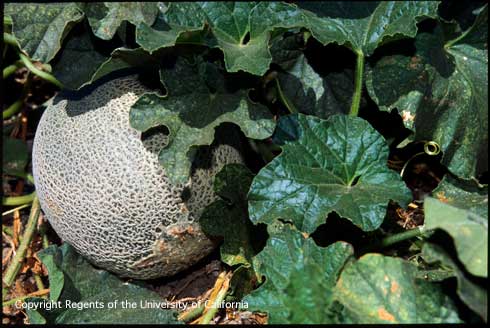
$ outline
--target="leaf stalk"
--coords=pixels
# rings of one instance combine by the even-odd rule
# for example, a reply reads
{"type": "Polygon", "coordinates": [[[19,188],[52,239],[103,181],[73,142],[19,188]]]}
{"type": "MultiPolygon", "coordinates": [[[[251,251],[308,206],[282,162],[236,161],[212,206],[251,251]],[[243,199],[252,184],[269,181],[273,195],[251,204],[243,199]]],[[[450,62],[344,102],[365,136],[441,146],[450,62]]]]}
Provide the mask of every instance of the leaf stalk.
{"type": "Polygon", "coordinates": [[[356,51],[357,56],[355,73],[354,90],[349,116],[358,116],[362,91],[363,84],[364,64],[364,55],[361,50],[356,51]]]}
{"type": "Polygon", "coordinates": [[[281,101],[285,106],[289,112],[290,113],[296,113],[298,112],[294,105],[290,102],[284,94],[280,85],[279,79],[275,78],[276,86],[278,93],[279,97],[281,101]]]}

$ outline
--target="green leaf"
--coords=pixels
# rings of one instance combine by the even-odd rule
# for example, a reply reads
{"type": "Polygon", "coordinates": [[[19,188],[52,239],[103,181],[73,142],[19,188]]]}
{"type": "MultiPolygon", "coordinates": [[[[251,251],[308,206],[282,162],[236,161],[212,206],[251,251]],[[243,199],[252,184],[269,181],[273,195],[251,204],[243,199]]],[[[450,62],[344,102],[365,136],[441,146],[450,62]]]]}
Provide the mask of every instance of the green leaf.
{"type": "Polygon", "coordinates": [[[56,78],[63,83],[64,87],[71,89],[78,89],[92,81],[95,74],[99,67],[109,60],[107,56],[96,50],[88,32],[86,33],[80,33],[70,36],[60,53],[53,63],[53,73],[56,78]]]}
{"type": "MultiPolygon", "coordinates": [[[[179,323],[174,317],[176,311],[170,310],[142,308],[140,302],[150,301],[163,302],[158,294],[132,283],[122,281],[112,274],[102,270],[96,269],[74,251],[72,247],[65,243],[60,247],[53,245],[39,253],[43,262],[48,266],[50,277],[50,284],[55,283],[49,288],[55,288],[57,295],[62,287],[62,292],[58,299],[62,308],[48,310],[44,308],[37,313],[34,309],[27,310],[27,314],[35,323],[66,324],[102,324],[106,323],[117,324],[143,323],[156,324],[179,323]],[[68,301],[72,302],[93,303],[99,301],[99,308],[88,308],[82,309],[72,308],[68,305],[68,301]],[[136,302],[136,308],[122,308],[121,301],[136,302]],[[54,272],[58,277],[58,272],[63,272],[63,278],[54,280],[51,276],[54,272]],[[118,304],[117,308],[109,308],[108,304],[117,300],[118,304]]],[[[43,302],[43,299],[35,298],[26,301],[31,302],[43,302]]]]}
{"type": "Polygon", "coordinates": [[[49,247],[44,250],[37,253],[38,257],[46,267],[48,271],[50,294],[49,293],[50,300],[57,301],[61,296],[64,284],[64,274],[61,268],[62,264],[61,262],[63,257],[61,252],[55,247],[49,247]]]}
{"type": "Polygon", "coordinates": [[[5,6],[5,15],[11,17],[13,21],[12,33],[16,38],[21,48],[34,60],[46,63],[53,59],[56,54],[61,48],[61,44],[64,38],[74,25],[83,19],[84,15],[78,4],[72,3],[10,3],[5,6]]]}
{"type": "Polygon", "coordinates": [[[488,50],[486,46],[488,30],[488,11],[486,6],[471,28],[457,39],[446,42],[442,23],[437,26],[432,33],[425,32],[418,35],[415,42],[416,52],[413,57],[399,55],[387,56],[378,61],[368,74],[367,87],[371,96],[383,110],[398,109],[404,119],[405,126],[415,131],[414,140],[433,140],[439,144],[443,152],[442,162],[454,174],[464,179],[475,177],[488,169],[488,50]]]}
{"type": "Polygon", "coordinates": [[[216,175],[214,183],[214,189],[217,195],[218,195],[232,205],[237,205],[244,206],[245,210],[247,205],[246,200],[247,194],[254,176],[252,172],[244,165],[238,164],[228,164],[216,175]]]}
{"type": "Polygon", "coordinates": [[[89,84],[114,71],[129,68],[135,68],[140,71],[150,69],[154,70],[159,68],[161,61],[162,52],[157,52],[153,56],[141,48],[131,49],[124,47],[115,48],[116,45],[121,45],[120,42],[97,40],[89,29],[77,29],[71,32],[59,54],[52,62],[53,72],[56,78],[62,82],[65,88],[70,89],[79,89],[89,84]]]}
{"type": "Polygon", "coordinates": [[[158,4],[153,2],[98,2],[94,3],[87,3],[85,7],[85,13],[92,28],[94,34],[101,39],[108,40],[112,39],[120,25],[124,21],[128,21],[134,25],[138,25],[142,22],[151,26],[154,22],[158,13],[158,4]]]}
{"type": "Polygon", "coordinates": [[[479,187],[464,184],[448,175],[446,175],[440,183],[437,188],[432,191],[432,196],[449,205],[462,209],[467,210],[487,219],[488,219],[488,187],[479,188],[479,187]]]}
{"type": "MultiPolygon", "coordinates": [[[[147,52],[140,48],[132,49],[125,47],[123,43],[117,40],[106,41],[97,39],[87,25],[73,30],[65,40],[64,45],[59,54],[52,62],[53,72],[56,78],[62,82],[65,88],[70,89],[79,89],[114,71],[129,68],[136,68],[140,72],[144,69],[159,69],[161,58],[161,53],[157,53],[152,56],[147,52]]],[[[95,6],[94,3],[89,6],[95,6]]]]}
{"type": "Polygon", "coordinates": [[[442,248],[434,244],[426,243],[422,249],[422,256],[427,263],[439,262],[446,267],[451,267],[458,281],[457,292],[459,296],[471,309],[477,313],[487,322],[487,290],[470,281],[458,267],[458,266],[442,248]]]}
{"type": "Polygon", "coordinates": [[[227,71],[232,72],[243,70],[258,75],[263,75],[267,70],[271,61],[271,56],[268,46],[270,34],[274,29],[301,26],[303,21],[303,16],[295,5],[279,2],[184,2],[182,3],[171,3],[160,19],[154,31],[143,24],[138,29],[138,43],[145,49],[151,51],[175,44],[184,31],[199,31],[207,23],[212,32],[213,37],[203,42],[212,47],[218,46],[223,52],[227,71]]]}
{"type": "Polygon", "coordinates": [[[212,41],[203,38],[207,34],[204,30],[205,25],[204,18],[200,13],[199,9],[196,11],[193,4],[187,3],[187,6],[174,4],[170,3],[168,8],[164,5],[161,6],[154,24],[151,27],[143,22],[138,25],[136,31],[136,42],[151,53],[163,48],[171,47],[178,43],[191,43],[205,45],[212,41]]]}
{"type": "Polygon", "coordinates": [[[473,212],[450,205],[430,197],[427,197],[424,202],[425,222],[424,224],[427,229],[434,229],[439,228],[444,230],[450,234],[453,239],[459,258],[469,272],[475,275],[480,276],[487,277],[488,251],[488,217],[483,217],[473,212]]]}
{"type": "Polygon", "coordinates": [[[438,285],[416,279],[417,273],[417,267],[413,264],[398,258],[383,256],[379,254],[368,254],[363,256],[357,261],[347,265],[342,272],[335,288],[334,297],[345,306],[345,311],[354,323],[370,324],[375,323],[456,323],[461,322],[449,298],[443,294],[438,285]]]}
{"type": "Polygon", "coordinates": [[[292,67],[286,72],[279,72],[278,77],[278,81],[283,94],[293,111],[298,111],[305,114],[314,115],[321,118],[327,118],[331,115],[336,114],[345,114],[349,113],[351,97],[354,91],[353,76],[352,70],[348,70],[341,72],[332,72],[323,77],[316,73],[308,63],[304,55],[300,55],[297,59],[292,67]]]}
{"type": "Polygon", "coordinates": [[[254,259],[254,267],[259,275],[265,275],[266,280],[264,284],[243,299],[248,303],[250,311],[268,312],[268,323],[272,324],[279,323],[326,323],[333,322],[333,315],[328,308],[332,302],[332,290],[335,285],[339,273],[346,262],[353,254],[352,246],[344,242],[337,242],[326,248],[318,247],[311,238],[305,238],[300,232],[286,224],[275,222],[268,226],[268,230],[270,237],[265,248],[254,259]]]}
{"type": "Polygon", "coordinates": [[[247,215],[247,204],[246,195],[254,176],[246,166],[239,164],[228,164],[216,175],[214,183],[214,190],[222,199],[216,201],[207,207],[201,216],[200,221],[203,231],[207,234],[214,236],[220,236],[224,237],[224,242],[220,248],[222,261],[231,266],[242,264],[251,267],[252,257],[255,253],[251,243],[250,236],[252,225],[247,215]]]}
{"type": "Polygon", "coordinates": [[[162,79],[168,91],[168,95],[161,97],[155,94],[145,94],[133,105],[130,111],[130,123],[136,130],[145,131],[155,126],[164,125],[170,130],[168,145],[160,152],[159,157],[160,162],[165,169],[172,182],[179,183],[186,182],[189,176],[191,164],[194,157],[196,146],[212,144],[214,134],[214,129],[222,123],[228,122],[237,124],[248,138],[263,139],[268,137],[272,134],[274,127],[272,116],[265,106],[250,102],[246,90],[230,91],[226,81],[215,65],[199,61],[194,64],[179,58],[174,68],[165,68],[160,71],[162,79]]]}
{"type": "Polygon", "coordinates": [[[385,216],[387,206],[390,199],[405,204],[411,199],[410,192],[396,172],[390,170],[386,165],[389,150],[385,140],[368,122],[360,118],[341,115],[333,115],[327,120],[300,114],[285,116],[279,121],[274,138],[275,142],[282,145],[282,153],[260,171],[253,181],[249,194],[249,211],[252,222],[272,223],[276,218],[290,219],[299,230],[311,233],[324,222],[328,214],[333,211],[348,219],[365,231],[373,230],[379,227],[385,216]]]}
{"type": "Polygon", "coordinates": [[[299,57],[303,55],[309,36],[309,32],[302,32],[298,29],[292,29],[286,33],[282,33],[271,38],[271,42],[270,49],[272,57],[272,62],[280,66],[283,70],[288,71],[297,63],[299,57]]]}
{"type": "Polygon", "coordinates": [[[454,277],[455,273],[452,269],[442,268],[438,268],[440,269],[420,270],[418,272],[417,277],[421,279],[423,279],[430,282],[439,282],[451,277],[454,277]]]}
{"type": "Polygon", "coordinates": [[[277,29],[304,27],[309,28],[314,36],[324,44],[335,42],[348,45],[355,51],[361,51],[369,55],[381,44],[405,36],[414,37],[417,30],[416,23],[425,17],[436,17],[437,2],[391,2],[376,4],[299,3],[298,5],[310,10],[302,10],[291,4],[279,2],[221,2],[171,3],[168,8],[161,8],[162,14],[153,28],[142,23],[137,30],[137,42],[144,48],[150,51],[174,45],[186,30],[192,32],[202,30],[206,22],[215,37],[200,41],[212,47],[216,46],[223,50],[227,70],[231,72],[242,70],[258,75],[265,74],[271,61],[271,56],[268,46],[271,32],[277,29]]]}
{"type": "Polygon", "coordinates": [[[99,52],[95,49],[88,33],[72,37],[66,44],[61,53],[59,58],[53,66],[55,76],[69,89],[79,89],[90,84],[108,74],[115,71],[127,68],[139,68],[158,67],[159,63],[158,59],[140,48],[130,49],[124,47],[113,50],[109,57],[99,52]]]}
{"type": "Polygon", "coordinates": [[[233,272],[233,274],[230,280],[230,290],[228,294],[227,299],[236,300],[241,300],[247,295],[254,289],[258,279],[254,270],[252,266],[241,265],[236,268],[233,272]]]}
{"type": "Polygon", "coordinates": [[[27,146],[25,142],[19,139],[12,138],[7,136],[3,136],[2,141],[2,170],[3,174],[11,175],[16,176],[24,176],[26,167],[28,162],[28,150],[27,146]]]}
{"type": "Polygon", "coordinates": [[[313,36],[324,44],[335,42],[341,45],[346,45],[355,52],[360,52],[367,56],[371,55],[376,48],[388,42],[405,37],[415,37],[417,30],[417,23],[425,18],[437,16],[437,8],[439,3],[434,1],[396,1],[356,3],[357,2],[301,2],[297,4],[303,8],[307,23],[307,27],[311,30],[313,36]]]}
{"type": "Polygon", "coordinates": [[[46,317],[45,311],[41,308],[41,304],[44,304],[45,300],[45,299],[38,297],[30,297],[32,298],[27,298],[26,297],[25,302],[31,304],[29,305],[39,304],[39,310],[35,310],[27,309],[26,312],[30,324],[35,325],[45,325],[47,322],[46,318],[40,313],[43,313],[46,317]]]}
{"type": "Polygon", "coordinates": [[[279,65],[283,69],[278,71],[277,80],[280,91],[279,97],[285,102],[292,112],[298,112],[317,116],[321,118],[328,118],[331,114],[342,113],[346,114],[349,112],[352,95],[354,91],[354,78],[352,70],[346,70],[339,72],[331,72],[323,76],[319,74],[312,68],[303,52],[305,45],[305,39],[307,34],[304,32],[274,38],[271,47],[271,51],[273,58],[273,62],[279,65]]]}

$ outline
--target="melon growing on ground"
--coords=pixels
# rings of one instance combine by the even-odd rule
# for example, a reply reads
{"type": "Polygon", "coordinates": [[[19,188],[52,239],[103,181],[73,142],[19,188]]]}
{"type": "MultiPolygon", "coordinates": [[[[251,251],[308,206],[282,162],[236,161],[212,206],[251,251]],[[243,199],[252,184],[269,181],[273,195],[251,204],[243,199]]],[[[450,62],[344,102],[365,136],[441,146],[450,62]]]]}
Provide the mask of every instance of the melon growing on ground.
{"type": "Polygon", "coordinates": [[[198,220],[205,207],[217,198],[213,191],[214,176],[225,164],[243,162],[235,138],[220,137],[220,130],[216,133],[217,142],[199,152],[193,164],[190,181],[185,184],[172,184],[158,161],[158,152],[167,143],[167,136],[162,132],[142,139],[140,133],[129,125],[129,110],[141,94],[149,90],[139,82],[136,76],[128,76],[106,82],[85,96],[72,99],[58,96],[43,114],[36,132],[33,151],[33,171],[36,188],[43,212],[59,236],[96,265],[125,277],[148,279],[172,275],[191,266],[212,251],[217,243],[202,232],[198,220]]]}

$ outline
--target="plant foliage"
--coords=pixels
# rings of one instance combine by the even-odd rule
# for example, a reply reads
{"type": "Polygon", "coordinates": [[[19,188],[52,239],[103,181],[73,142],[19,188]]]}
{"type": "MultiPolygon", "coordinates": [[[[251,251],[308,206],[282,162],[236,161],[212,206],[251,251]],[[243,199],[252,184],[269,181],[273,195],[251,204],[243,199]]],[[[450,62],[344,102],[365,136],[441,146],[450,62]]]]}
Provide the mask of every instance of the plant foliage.
{"type": "MultiPolygon", "coordinates": [[[[188,183],[194,158],[199,148],[213,143],[216,128],[226,123],[241,129],[246,165],[228,165],[215,177],[214,189],[218,199],[204,210],[200,223],[207,234],[222,239],[220,258],[233,272],[231,296],[247,302],[251,311],[267,314],[268,323],[450,323],[487,321],[487,291],[482,281],[488,277],[488,9],[484,2],[471,12],[457,12],[454,1],[408,1],[352,2],[309,1],[303,2],[183,2],[9,3],[5,5],[6,41],[30,61],[38,62],[48,80],[59,79],[66,89],[82,93],[115,74],[138,71],[143,82],[155,90],[142,95],[132,107],[128,119],[133,128],[144,134],[163,127],[168,131],[168,143],[157,154],[172,183],[188,183]],[[421,182],[422,171],[429,167],[432,184],[421,182]],[[422,221],[414,222],[413,207],[422,212],[422,221]],[[437,151],[417,150],[427,144],[436,145],[437,151]]],[[[50,247],[37,254],[49,272],[50,301],[159,300],[159,296],[141,282],[126,282],[91,265],[66,244],[50,247]]],[[[30,323],[177,323],[174,310],[103,309],[27,310],[30,323]]],[[[26,177],[29,159],[27,143],[3,134],[3,175],[26,177]]],[[[43,298],[29,298],[27,302],[44,302],[43,298]]],[[[12,116],[7,108],[3,118],[12,116]]]]}

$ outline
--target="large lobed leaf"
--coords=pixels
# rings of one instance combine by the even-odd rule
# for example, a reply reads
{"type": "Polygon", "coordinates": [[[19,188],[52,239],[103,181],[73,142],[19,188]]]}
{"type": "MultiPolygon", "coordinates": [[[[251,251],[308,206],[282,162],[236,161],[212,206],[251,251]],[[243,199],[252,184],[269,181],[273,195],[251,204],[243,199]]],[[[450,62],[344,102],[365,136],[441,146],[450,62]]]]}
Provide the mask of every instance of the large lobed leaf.
{"type": "Polygon", "coordinates": [[[254,267],[258,273],[266,277],[265,283],[249,295],[245,296],[244,301],[248,303],[249,309],[268,313],[268,323],[303,323],[333,323],[334,315],[329,308],[332,304],[332,290],[335,285],[339,273],[346,262],[353,254],[352,246],[344,242],[338,242],[326,248],[318,247],[311,238],[306,238],[298,231],[288,225],[276,222],[267,226],[270,237],[265,248],[254,259],[254,267]]]}
{"type": "Polygon", "coordinates": [[[174,46],[185,33],[201,31],[208,25],[213,35],[209,38],[199,39],[198,43],[220,48],[223,52],[227,70],[231,72],[243,70],[260,76],[266,72],[271,62],[271,55],[269,49],[270,34],[275,30],[283,28],[295,28],[304,27],[311,30],[314,37],[324,44],[334,42],[348,45],[355,51],[370,55],[379,46],[386,42],[403,37],[414,37],[417,30],[416,23],[426,17],[435,17],[438,3],[429,1],[410,2],[354,3],[300,2],[298,6],[281,2],[195,2],[171,3],[169,7],[159,6],[161,11],[154,26],[143,23],[139,25],[137,32],[137,42],[145,49],[151,51],[164,47],[174,46]]]}
{"type": "Polygon", "coordinates": [[[304,13],[306,17],[307,26],[311,31],[313,36],[324,44],[333,42],[350,47],[354,52],[363,54],[367,56],[372,54],[376,48],[387,42],[406,37],[414,37],[417,31],[417,22],[428,17],[437,17],[438,1],[395,1],[359,3],[351,1],[324,2],[318,1],[308,1],[298,3],[299,6],[305,9],[304,13]]]}
{"type": "MultiPolygon", "coordinates": [[[[264,74],[269,68],[272,58],[269,46],[271,34],[289,28],[309,28],[315,37],[325,44],[333,42],[349,44],[355,51],[365,51],[368,55],[381,44],[403,36],[415,36],[416,22],[425,17],[433,17],[437,4],[432,2],[390,2],[378,4],[357,4],[352,8],[345,4],[305,3],[300,5],[310,10],[299,9],[296,5],[280,2],[188,2],[167,4],[146,2],[138,3],[123,3],[97,2],[81,4],[8,4],[6,14],[12,16],[14,22],[13,33],[19,40],[21,47],[31,55],[33,59],[49,62],[60,49],[63,40],[72,27],[86,16],[94,35],[103,40],[112,40],[116,33],[125,34],[123,21],[136,25],[136,42],[149,53],[180,43],[200,44],[219,48],[223,51],[226,68],[229,72],[245,71],[258,75],[264,74]]],[[[61,79],[66,78],[68,88],[77,88],[95,79],[97,67],[109,59],[99,54],[90,43],[88,34],[70,41],[65,59],[57,68],[62,70],[61,79]]],[[[318,93],[316,100],[322,95],[321,86],[318,93]]]]}
{"type": "Polygon", "coordinates": [[[422,249],[422,256],[426,262],[430,263],[439,262],[441,265],[452,268],[453,272],[452,276],[456,276],[458,283],[457,292],[459,296],[471,309],[477,313],[487,322],[487,302],[488,304],[487,290],[471,281],[462,270],[460,270],[455,262],[441,247],[430,243],[425,243],[422,249]]]}
{"type": "Polygon", "coordinates": [[[405,125],[414,131],[413,140],[433,140],[439,144],[443,152],[442,163],[447,166],[452,173],[464,179],[475,177],[488,169],[488,51],[487,47],[488,11],[486,6],[480,13],[473,26],[458,38],[447,42],[443,30],[444,24],[440,23],[432,32],[425,32],[417,35],[415,42],[416,52],[413,57],[401,55],[386,56],[374,64],[368,76],[367,85],[369,93],[382,109],[387,110],[397,108],[404,118],[405,125]]]}
{"type": "Polygon", "coordinates": [[[74,25],[83,19],[84,14],[79,5],[75,3],[10,3],[5,6],[5,10],[4,14],[11,17],[13,21],[12,32],[22,49],[34,60],[46,63],[53,59],[57,52],[60,50],[62,41],[74,25]]]}
{"type": "Polygon", "coordinates": [[[402,259],[374,254],[366,254],[357,261],[348,264],[342,272],[336,286],[334,296],[345,308],[344,314],[352,322],[393,324],[400,323],[458,323],[460,320],[451,301],[448,296],[444,295],[438,285],[417,279],[417,267],[413,264],[402,259]]]}
{"type": "Polygon", "coordinates": [[[143,21],[152,25],[159,10],[156,3],[95,3],[81,4],[7,4],[5,13],[13,19],[13,33],[22,49],[30,55],[32,59],[44,62],[50,62],[53,58],[53,73],[63,84],[67,89],[78,89],[109,73],[123,68],[157,66],[155,58],[142,49],[129,49],[122,47],[116,49],[109,55],[103,52],[113,47],[118,42],[97,40],[92,36],[91,30],[85,31],[80,27],[76,33],[69,33],[74,25],[78,23],[86,16],[96,36],[104,40],[112,40],[124,20],[136,25],[143,21]]]}
{"type": "MultiPolygon", "coordinates": [[[[453,206],[433,198],[427,197],[424,202],[425,222],[424,224],[427,229],[434,229],[439,228],[444,230],[450,234],[453,239],[459,258],[469,272],[475,275],[480,276],[487,277],[488,255],[488,217],[483,217],[471,211],[453,206]]],[[[481,201],[484,196],[487,204],[488,202],[488,196],[475,195],[475,197],[481,201]]]]}
{"type": "Polygon", "coordinates": [[[461,182],[448,175],[446,175],[436,188],[432,192],[433,197],[449,205],[462,209],[467,210],[487,219],[488,219],[488,186],[483,187],[479,187],[475,185],[470,185],[461,182]]]}
{"type": "Polygon", "coordinates": [[[120,25],[124,21],[128,21],[134,25],[138,25],[142,22],[151,26],[154,22],[158,13],[158,8],[157,3],[153,2],[95,2],[91,3],[87,3],[85,7],[85,12],[94,34],[101,39],[108,40],[112,39],[120,25]]]}
{"type": "Polygon", "coordinates": [[[130,49],[123,47],[114,49],[109,56],[102,54],[95,49],[87,32],[70,38],[61,52],[58,60],[53,64],[54,74],[63,84],[66,89],[80,89],[85,86],[90,84],[114,71],[131,68],[136,68],[142,70],[149,67],[154,68],[159,66],[159,60],[140,48],[130,49]]]}
{"type": "Polygon", "coordinates": [[[459,258],[469,272],[475,275],[487,277],[488,249],[488,187],[481,187],[473,185],[469,185],[447,174],[440,184],[432,193],[434,198],[427,198],[424,203],[425,217],[425,226],[429,229],[441,228],[450,234],[453,239],[459,258]]]}
{"type": "Polygon", "coordinates": [[[158,3],[159,10],[155,22],[151,26],[143,22],[138,25],[136,31],[136,42],[151,53],[160,49],[174,46],[178,43],[183,43],[206,44],[209,40],[204,38],[207,34],[205,30],[205,24],[202,17],[199,14],[199,10],[195,12],[193,6],[181,6],[169,3],[170,9],[164,3],[158,3]]]}
{"type": "Polygon", "coordinates": [[[278,72],[276,81],[280,90],[280,96],[283,102],[286,102],[291,111],[317,116],[321,118],[327,118],[332,114],[349,112],[351,98],[354,91],[354,79],[352,70],[346,70],[339,72],[330,72],[326,76],[322,76],[315,71],[308,61],[303,51],[305,34],[299,33],[277,37],[272,40],[271,51],[274,63],[278,64],[282,68],[278,72]]]}
{"type": "Polygon", "coordinates": [[[62,83],[65,88],[72,89],[78,89],[94,80],[93,76],[97,70],[108,58],[96,50],[92,41],[89,32],[70,36],[66,41],[64,46],[59,55],[53,62],[53,75],[62,83]]]}
{"type": "Polygon", "coordinates": [[[231,266],[241,264],[250,267],[254,253],[253,246],[250,239],[252,225],[247,215],[247,192],[254,176],[246,166],[239,164],[228,164],[216,175],[214,183],[214,192],[222,198],[214,202],[206,208],[200,218],[200,224],[205,233],[214,236],[222,236],[224,241],[221,247],[221,260],[231,266]]]}
{"type": "Polygon", "coordinates": [[[254,223],[262,222],[271,223],[277,218],[290,219],[299,230],[311,233],[324,222],[328,214],[333,211],[348,219],[365,231],[373,230],[379,227],[385,216],[387,206],[390,199],[399,202],[403,205],[411,200],[411,194],[397,173],[387,168],[388,147],[384,138],[366,121],[360,118],[341,115],[333,115],[327,120],[301,114],[283,116],[279,122],[274,137],[276,143],[282,145],[282,153],[260,171],[253,181],[249,194],[249,211],[251,219],[254,223]]]}
{"type": "Polygon", "coordinates": [[[214,136],[214,129],[221,124],[227,122],[233,123],[239,126],[247,137],[255,139],[264,139],[272,134],[274,126],[272,116],[265,106],[249,101],[247,90],[230,91],[227,87],[226,81],[215,65],[199,61],[194,64],[180,58],[173,68],[163,68],[160,73],[169,94],[163,97],[154,94],[145,94],[132,107],[130,113],[130,123],[136,130],[145,131],[155,126],[164,125],[169,129],[169,144],[159,153],[159,159],[172,182],[182,183],[187,181],[196,146],[212,144],[214,136]]]}
{"type": "Polygon", "coordinates": [[[160,8],[165,11],[158,18],[153,29],[145,23],[140,25],[137,32],[137,42],[145,49],[151,52],[160,48],[174,45],[184,32],[201,31],[207,23],[214,36],[202,42],[212,47],[216,46],[222,49],[227,70],[232,73],[242,70],[258,75],[264,74],[267,70],[271,61],[271,56],[268,46],[270,34],[273,30],[280,27],[285,28],[300,25],[303,19],[301,12],[293,5],[280,2],[184,2],[180,3],[171,3],[168,8],[160,8]]]}
{"type": "Polygon", "coordinates": [[[274,324],[294,323],[298,324],[359,323],[453,323],[461,322],[449,297],[444,295],[439,285],[418,279],[417,266],[402,259],[384,256],[380,254],[366,254],[358,260],[354,259],[352,246],[344,242],[337,242],[325,248],[318,247],[313,240],[289,225],[277,221],[268,226],[270,237],[263,251],[254,258],[254,266],[260,275],[265,276],[265,283],[245,298],[250,310],[268,313],[268,322],[274,324]]]}
{"type": "MultiPolygon", "coordinates": [[[[137,324],[146,323],[158,324],[179,323],[175,318],[175,311],[159,309],[144,309],[140,307],[140,301],[163,301],[159,295],[135,284],[122,281],[112,274],[95,268],[75,252],[73,248],[65,243],[60,247],[53,245],[39,253],[39,256],[48,269],[50,282],[50,300],[61,302],[62,307],[58,309],[46,310],[41,307],[39,311],[33,310],[26,310],[31,324],[42,324],[46,323],[55,324],[137,324]],[[78,309],[65,307],[67,300],[74,302],[103,302],[105,307],[97,309],[92,308],[78,309]],[[137,303],[137,308],[122,308],[121,304],[115,309],[108,308],[108,303],[116,300],[120,302],[126,300],[137,303]]],[[[30,298],[26,302],[46,302],[41,298],[30,298]]]]}

